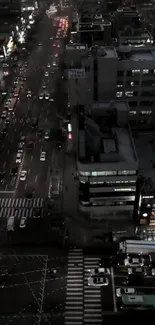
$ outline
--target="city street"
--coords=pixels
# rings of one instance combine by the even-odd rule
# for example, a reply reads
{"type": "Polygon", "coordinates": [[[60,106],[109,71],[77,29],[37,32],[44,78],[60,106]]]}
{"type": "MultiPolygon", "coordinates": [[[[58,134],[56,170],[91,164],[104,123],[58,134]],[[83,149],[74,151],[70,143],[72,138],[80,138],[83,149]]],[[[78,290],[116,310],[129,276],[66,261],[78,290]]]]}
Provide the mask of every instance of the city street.
{"type": "MultiPolygon", "coordinates": [[[[45,15],[43,21],[40,23],[38,32],[36,36],[36,45],[27,61],[28,65],[26,69],[27,80],[25,81],[23,89],[21,91],[19,100],[16,109],[15,114],[12,118],[6,136],[2,146],[0,164],[0,171],[5,173],[5,177],[3,183],[0,187],[1,196],[24,197],[26,193],[33,190],[35,194],[35,197],[46,198],[48,193],[50,175],[51,163],[57,159],[54,155],[58,153],[59,156],[59,150],[55,150],[58,141],[54,133],[59,127],[57,119],[57,105],[55,101],[55,94],[57,91],[57,84],[58,80],[61,76],[61,72],[59,70],[59,58],[62,54],[64,43],[63,38],[56,38],[57,30],[59,22],[59,16],[50,17],[50,18],[45,15]],[[21,136],[26,136],[26,141],[33,141],[33,149],[27,150],[25,146],[21,163],[18,170],[18,174],[16,178],[11,176],[11,171],[15,164],[16,157],[21,136]],[[37,119],[38,127],[46,132],[48,128],[51,133],[49,139],[45,139],[44,135],[39,135],[36,129],[31,128],[35,117],[37,119]],[[39,95],[45,91],[54,96],[52,101],[45,99],[39,99],[39,95]],[[27,172],[26,180],[24,182],[20,181],[20,176],[22,169],[27,172]],[[40,161],[40,156],[42,151],[46,153],[46,157],[45,161],[40,161]],[[53,74],[53,60],[58,65],[53,74]],[[28,91],[31,91],[31,96],[27,97],[28,91]],[[44,76],[47,70],[49,76],[44,76]]],[[[62,178],[62,172],[60,176],[62,178]]]]}

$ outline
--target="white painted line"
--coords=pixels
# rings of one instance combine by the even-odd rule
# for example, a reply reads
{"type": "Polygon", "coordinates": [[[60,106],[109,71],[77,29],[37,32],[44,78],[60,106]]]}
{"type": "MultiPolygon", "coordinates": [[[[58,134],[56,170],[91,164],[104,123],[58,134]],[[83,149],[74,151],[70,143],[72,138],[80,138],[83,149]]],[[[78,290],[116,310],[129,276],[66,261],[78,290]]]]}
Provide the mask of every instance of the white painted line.
{"type": "Polygon", "coordinates": [[[38,176],[36,174],[35,181],[36,182],[37,182],[38,176]]]}
{"type": "Polygon", "coordinates": [[[112,287],[113,298],[114,308],[114,312],[117,312],[117,308],[116,299],[115,290],[114,275],[113,269],[111,266],[111,273],[112,287]]]}
{"type": "Polygon", "coordinates": [[[13,194],[15,192],[13,191],[0,191],[0,194],[13,194]]]}
{"type": "Polygon", "coordinates": [[[16,189],[17,190],[20,178],[20,176],[24,162],[25,154],[25,153],[24,151],[23,157],[19,170],[16,182],[15,186],[14,195],[15,197],[16,193],[16,189]]]}
{"type": "Polygon", "coordinates": [[[3,164],[3,169],[4,169],[6,165],[6,160],[3,164]]]}

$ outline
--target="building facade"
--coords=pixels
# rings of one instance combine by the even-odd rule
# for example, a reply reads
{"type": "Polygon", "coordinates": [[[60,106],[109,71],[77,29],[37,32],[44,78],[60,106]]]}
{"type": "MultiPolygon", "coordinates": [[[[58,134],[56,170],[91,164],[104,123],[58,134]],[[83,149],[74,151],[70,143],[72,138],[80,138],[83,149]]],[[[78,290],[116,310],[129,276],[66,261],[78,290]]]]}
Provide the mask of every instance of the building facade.
{"type": "Polygon", "coordinates": [[[135,206],[138,166],[138,161],[130,129],[128,125],[129,117],[129,108],[126,102],[106,102],[99,104],[92,104],[91,115],[79,114],[78,156],[77,167],[79,178],[79,210],[89,215],[93,219],[124,219],[128,219],[132,220],[135,206]]]}
{"type": "Polygon", "coordinates": [[[88,113],[92,103],[118,99],[129,101],[128,102],[130,108],[129,115],[130,122],[132,126],[147,128],[154,127],[155,123],[155,46],[138,48],[125,46],[118,47],[118,49],[111,47],[99,47],[95,46],[90,49],[85,45],[81,44],[71,44],[66,47],[66,66],[68,73],[68,89],[71,106],[84,105],[88,113]]]}

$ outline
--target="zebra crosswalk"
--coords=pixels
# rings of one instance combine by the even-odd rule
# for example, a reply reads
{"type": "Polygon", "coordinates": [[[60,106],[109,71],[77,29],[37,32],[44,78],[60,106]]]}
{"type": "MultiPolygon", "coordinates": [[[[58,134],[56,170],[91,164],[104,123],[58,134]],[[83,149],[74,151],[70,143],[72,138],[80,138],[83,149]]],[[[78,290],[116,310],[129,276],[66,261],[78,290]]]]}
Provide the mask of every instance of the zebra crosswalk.
{"type": "Polygon", "coordinates": [[[82,325],[83,323],[83,253],[82,249],[70,249],[68,256],[68,263],[67,284],[66,301],[65,310],[65,325],[82,325]]]}
{"type": "Polygon", "coordinates": [[[25,198],[4,198],[0,199],[0,219],[2,218],[7,219],[11,216],[15,216],[16,218],[20,220],[22,217],[26,218],[30,218],[33,216],[35,207],[36,208],[41,208],[43,207],[44,199],[42,198],[34,198],[30,200],[29,200],[25,198]]]}
{"type": "Polygon", "coordinates": [[[101,294],[101,289],[94,287],[88,287],[88,275],[89,277],[88,269],[92,269],[99,266],[99,258],[93,257],[84,257],[82,249],[75,249],[69,249],[68,260],[67,285],[66,290],[65,320],[65,325],[87,325],[102,324],[102,317],[101,294]]]}
{"type": "Polygon", "coordinates": [[[39,207],[38,208],[43,206],[44,199],[42,198],[34,198],[30,200],[26,198],[1,198],[0,201],[0,208],[35,208],[39,207]]]}
{"type": "Polygon", "coordinates": [[[85,257],[84,262],[84,325],[97,324],[102,324],[102,315],[101,296],[101,288],[95,287],[89,287],[88,284],[88,270],[91,269],[95,268],[99,266],[99,258],[93,257],[85,257]]]}

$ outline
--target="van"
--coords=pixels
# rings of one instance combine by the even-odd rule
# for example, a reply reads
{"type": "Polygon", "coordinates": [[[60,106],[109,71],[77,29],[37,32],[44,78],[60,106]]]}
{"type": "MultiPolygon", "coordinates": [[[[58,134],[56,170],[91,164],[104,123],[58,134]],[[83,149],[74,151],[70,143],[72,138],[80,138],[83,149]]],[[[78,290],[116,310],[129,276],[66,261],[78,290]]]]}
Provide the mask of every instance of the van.
{"type": "Polygon", "coordinates": [[[7,231],[14,231],[15,229],[14,228],[15,218],[16,217],[12,216],[8,218],[7,225],[7,231]]]}

